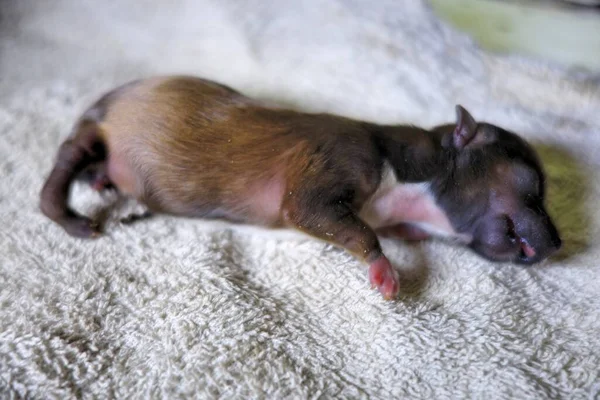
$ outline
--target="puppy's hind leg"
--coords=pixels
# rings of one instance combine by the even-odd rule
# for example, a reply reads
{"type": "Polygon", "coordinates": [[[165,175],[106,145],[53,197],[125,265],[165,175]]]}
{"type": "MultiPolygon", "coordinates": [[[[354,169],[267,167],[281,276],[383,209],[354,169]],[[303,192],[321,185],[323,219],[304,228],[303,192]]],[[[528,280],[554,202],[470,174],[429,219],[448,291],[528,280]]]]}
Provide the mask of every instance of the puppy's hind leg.
{"type": "Polygon", "coordinates": [[[68,204],[68,197],[71,184],[78,174],[91,164],[105,159],[106,155],[105,147],[98,134],[99,127],[95,121],[83,120],[75,127],[74,134],[60,146],[54,166],[42,189],[40,197],[40,208],[44,215],[60,225],[72,236],[83,238],[95,237],[100,233],[98,224],[90,219],[80,215],[70,208],[68,204]]]}

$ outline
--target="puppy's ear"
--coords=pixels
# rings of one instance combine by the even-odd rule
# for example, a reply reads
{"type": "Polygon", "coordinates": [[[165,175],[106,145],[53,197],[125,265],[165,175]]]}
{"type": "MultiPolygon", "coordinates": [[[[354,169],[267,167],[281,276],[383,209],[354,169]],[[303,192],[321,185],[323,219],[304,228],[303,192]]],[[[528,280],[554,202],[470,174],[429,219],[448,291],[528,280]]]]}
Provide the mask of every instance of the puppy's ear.
{"type": "Polygon", "coordinates": [[[465,108],[460,105],[456,105],[456,126],[452,135],[452,143],[455,148],[459,150],[466,148],[473,148],[494,142],[496,135],[494,128],[490,125],[486,124],[478,124],[470,113],[465,108]]]}
{"type": "Polygon", "coordinates": [[[470,113],[460,105],[456,105],[456,126],[453,133],[453,144],[456,149],[462,149],[468,145],[475,137],[477,132],[477,123],[470,113]]]}

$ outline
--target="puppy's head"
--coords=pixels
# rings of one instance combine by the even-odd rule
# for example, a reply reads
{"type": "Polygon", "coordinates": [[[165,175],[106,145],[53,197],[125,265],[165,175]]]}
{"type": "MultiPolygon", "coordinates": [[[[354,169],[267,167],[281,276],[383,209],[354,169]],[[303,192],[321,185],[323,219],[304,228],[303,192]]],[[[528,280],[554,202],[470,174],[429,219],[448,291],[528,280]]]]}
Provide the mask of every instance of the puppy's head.
{"type": "Polygon", "coordinates": [[[547,258],[561,247],[561,240],[555,225],[545,209],[545,176],[537,155],[531,146],[518,136],[491,124],[479,123],[461,106],[456,106],[457,123],[442,135],[442,144],[450,161],[445,178],[436,183],[437,201],[445,210],[456,231],[472,238],[469,246],[481,256],[494,261],[508,261],[524,264],[532,264],[547,258]]]}

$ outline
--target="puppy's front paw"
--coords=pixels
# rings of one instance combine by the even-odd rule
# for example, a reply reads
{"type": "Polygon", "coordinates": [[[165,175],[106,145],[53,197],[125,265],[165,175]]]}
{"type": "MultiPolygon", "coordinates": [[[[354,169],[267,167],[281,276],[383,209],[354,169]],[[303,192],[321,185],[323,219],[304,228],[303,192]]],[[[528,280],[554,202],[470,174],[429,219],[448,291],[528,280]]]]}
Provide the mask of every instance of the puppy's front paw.
{"type": "Polygon", "coordinates": [[[378,288],[378,289],[386,300],[394,299],[397,295],[399,290],[399,278],[397,273],[393,268],[387,257],[383,256],[380,257],[370,264],[369,269],[369,279],[372,286],[378,288]]]}

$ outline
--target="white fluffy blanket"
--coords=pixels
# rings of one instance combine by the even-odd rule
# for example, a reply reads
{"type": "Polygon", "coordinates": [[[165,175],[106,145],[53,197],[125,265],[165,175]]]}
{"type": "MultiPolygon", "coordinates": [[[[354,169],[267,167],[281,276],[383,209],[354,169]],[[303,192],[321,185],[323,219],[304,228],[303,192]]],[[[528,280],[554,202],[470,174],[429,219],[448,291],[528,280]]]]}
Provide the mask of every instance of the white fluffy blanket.
{"type": "Polygon", "coordinates": [[[0,397],[55,398],[424,398],[597,398],[600,394],[600,211],[600,83],[598,78],[531,61],[483,54],[469,39],[441,24],[420,0],[375,0],[174,0],[170,1],[12,0],[0,4],[0,397]],[[72,239],[38,212],[38,193],[60,143],[78,114],[103,91],[135,77],[172,72],[193,74],[219,80],[247,93],[307,110],[327,111],[374,121],[432,125],[453,120],[455,102],[465,105],[475,116],[516,131],[535,142],[549,173],[549,207],[563,233],[564,247],[560,257],[534,268],[489,264],[464,249],[435,241],[412,245],[385,240],[383,247],[404,278],[400,299],[386,303],[367,283],[366,268],[341,251],[308,238],[203,221],[161,217],[124,227],[115,220],[132,206],[77,186],[72,197],[81,211],[108,214],[107,234],[94,242],[72,239]]]}

